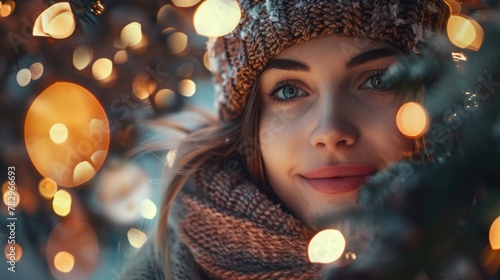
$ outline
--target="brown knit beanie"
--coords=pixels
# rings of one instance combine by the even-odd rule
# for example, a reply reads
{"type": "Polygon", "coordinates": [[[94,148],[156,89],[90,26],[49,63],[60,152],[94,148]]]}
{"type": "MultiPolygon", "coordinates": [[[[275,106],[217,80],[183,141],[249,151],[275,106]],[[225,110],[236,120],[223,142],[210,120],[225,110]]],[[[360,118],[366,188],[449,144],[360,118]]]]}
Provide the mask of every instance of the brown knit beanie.
{"type": "Polygon", "coordinates": [[[216,97],[220,120],[231,121],[241,117],[247,97],[253,84],[271,59],[290,46],[302,43],[314,38],[320,38],[330,34],[364,37],[369,39],[386,41],[408,52],[419,53],[422,46],[438,32],[444,30],[449,14],[449,8],[443,0],[282,0],[238,0],[242,13],[239,25],[229,34],[209,42],[208,48],[215,85],[216,97]]]}

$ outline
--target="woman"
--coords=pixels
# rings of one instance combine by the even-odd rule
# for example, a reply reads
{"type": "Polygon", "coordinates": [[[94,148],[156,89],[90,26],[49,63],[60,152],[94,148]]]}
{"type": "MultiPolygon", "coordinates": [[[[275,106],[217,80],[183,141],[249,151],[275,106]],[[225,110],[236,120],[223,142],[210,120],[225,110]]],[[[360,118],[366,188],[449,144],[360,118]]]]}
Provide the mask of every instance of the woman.
{"type": "Polygon", "coordinates": [[[369,177],[412,152],[416,141],[404,137],[397,129],[395,121],[397,111],[404,102],[422,98],[414,92],[403,92],[384,82],[384,74],[395,62],[398,55],[410,53],[417,54],[442,30],[449,15],[448,6],[442,1],[423,0],[415,1],[348,1],[256,1],[240,0],[242,18],[237,28],[229,35],[212,40],[208,45],[220,114],[218,120],[189,134],[178,147],[175,162],[166,177],[168,188],[163,202],[156,243],[143,250],[134,266],[125,273],[126,278],[219,279],[316,279],[321,277],[323,266],[308,261],[307,245],[315,233],[323,229],[322,217],[355,209],[360,189],[369,177]]]}

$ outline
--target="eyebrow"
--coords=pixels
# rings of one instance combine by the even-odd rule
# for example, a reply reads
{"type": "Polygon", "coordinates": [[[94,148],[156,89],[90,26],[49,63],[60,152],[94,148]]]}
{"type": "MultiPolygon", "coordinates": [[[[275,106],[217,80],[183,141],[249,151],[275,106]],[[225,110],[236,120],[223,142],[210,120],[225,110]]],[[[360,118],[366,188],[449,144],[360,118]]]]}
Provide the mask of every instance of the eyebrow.
{"type": "MultiPolygon", "coordinates": [[[[374,60],[399,54],[397,51],[391,48],[378,48],[380,49],[375,49],[364,52],[350,59],[346,64],[346,68],[349,69],[367,62],[374,60]]],[[[296,60],[288,59],[283,59],[273,58],[269,63],[266,70],[276,69],[280,70],[295,71],[299,71],[310,72],[310,69],[308,65],[302,62],[296,60]]]]}
{"type": "Polygon", "coordinates": [[[378,48],[380,49],[375,49],[364,52],[350,59],[346,64],[346,68],[348,69],[362,64],[370,61],[375,60],[386,57],[393,56],[399,54],[397,51],[391,48],[378,48]]]}

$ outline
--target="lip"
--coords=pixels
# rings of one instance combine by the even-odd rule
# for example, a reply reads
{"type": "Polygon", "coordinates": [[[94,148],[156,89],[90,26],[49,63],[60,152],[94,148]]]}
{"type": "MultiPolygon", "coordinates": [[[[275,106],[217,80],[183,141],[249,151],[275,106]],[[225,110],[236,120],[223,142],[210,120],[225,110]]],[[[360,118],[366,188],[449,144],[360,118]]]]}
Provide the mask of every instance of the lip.
{"type": "Polygon", "coordinates": [[[317,191],[327,194],[340,194],[354,191],[360,188],[366,181],[369,176],[377,172],[376,168],[368,166],[354,165],[347,165],[343,164],[341,165],[327,165],[316,168],[301,175],[308,185],[317,191]]]}

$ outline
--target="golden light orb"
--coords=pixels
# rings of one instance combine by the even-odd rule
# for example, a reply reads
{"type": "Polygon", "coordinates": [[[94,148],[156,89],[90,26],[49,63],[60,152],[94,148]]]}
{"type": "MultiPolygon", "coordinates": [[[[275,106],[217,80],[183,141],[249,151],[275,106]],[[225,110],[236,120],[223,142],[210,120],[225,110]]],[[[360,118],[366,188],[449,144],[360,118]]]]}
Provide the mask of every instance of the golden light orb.
{"type": "Polygon", "coordinates": [[[156,83],[153,78],[149,75],[145,74],[138,74],[134,79],[132,83],[132,90],[134,94],[137,98],[141,99],[145,99],[149,97],[154,91],[156,88],[156,83]]]}
{"type": "Polygon", "coordinates": [[[179,82],[179,90],[180,94],[184,96],[189,97],[195,94],[196,90],[196,85],[192,80],[188,79],[184,79],[179,82]]]}
{"type": "Polygon", "coordinates": [[[49,178],[43,178],[39,183],[38,188],[40,195],[45,199],[49,200],[53,198],[58,189],[57,183],[53,180],[49,178]]]}
{"type": "Polygon", "coordinates": [[[73,34],[75,29],[76,25],[75,19],[70,6],[68,2],[61,2],[52,5],[42,12],[37,18],[34,24],[33,29],[33,36],[38,36],[51,37],[57,39],[63,39],[68,37],[73,34]]]}
{"type": "Polygon", "coordinates": [[[131,228],[127,233],[127,235],[129,242],[133,247],[137,248],[141,248],[147,240],[147,237],[145,233],[137,229],[133,228],[131,228]]]}
{"type": "Polygon", "coordinates": [[[308,249],[308,254],[310,262],[315,263],[329,263],[333,262],[342,256],[346,246],[346,242],[345,239],[340,231],[333,229],[328,229],[319,232],[312,238],[309,244],[308,249]]]}
{"type": "Polygon", "coordinates": [[[75,49],[73,53],[73,63],[74,67],[78,70],[82,70],[87,67],[90,63],[93,57],[93,53],[91,48],[87,46],[80,46],[76,48],[75,49]]]}
{"type": "Polygon", "coordinates": [[[16,243],[12,244],[6,244],[4,251],[7,261],[13,261],[17,263],[22,257],[23,250],[22,249],[21,245],[17,244],[19,243],[16,243]]]}
{"type": "Polygon", "coordinates": [[[112,61],[106,58],[101,58],[97,60],[93,64],[92,68],[92,72],[95,79],[99,81],[105,80],[107,78],[112,74],[113,69],[113,65],[112,61]]]}
{"type": "Polygon", "coordinates": [[[132,47],[140,43],[142,39],[143,36],[141,28],[141,24],[137,22],[131,22],[122,29],[120,37],[123,46],[128,47],[132,47]]]}
{"type": "Polygon", "coordinates": [[[6,192],[10,190],[15,191],[17,191],[17,187],[14,183],[12,186],[9,182],[11,181],[5,181],[2,186],[2,195],[6,192]]]}
{"type": "Polygon", "coordinates": [[[166,108],[173,102],[175,98],[175,94],[172,90],[168,89],[162,89],[158,91],[155,96],[155,104],[160,108],[166,108]]]}
{"type": "Polygon", "coordinates": [[[13,11],[15,7],[15,2],[11,1],[6,1],[6,2],[2,4],[4,5],[0,5],[0,17],[6,17],[10,15],[13,11]]]}
{"type": "Polygon", "coordinates": [[[43,64],[38,62],[35,62],[37,63],[33,63],[30,67],[29,70],[31,74],[31,78],[32,80],[36,80],[40,78],[43,74],[44,70],[43,64]]]}
{"type": "Polygon", "coordinates": [[[99,248],[96,234],[93,228],[88,224],[76,219],[68,219],[57,224],[52,230],[45,247],[46,256],[48,267],[54,278],[59,280],[66,279],[91,279],[95,269],[100,261],[102,260],[99,256],[99,248]]]}
{"type": "Polygon", "coordinates": [[[398,128],[402,134],[409,138],[417,138],[425,134],[429,126],[429,116],[426,109],[420,104],[415,102],[408,102],[401,106],[397,113],[396,119],[396,123],[398,128]]]}
{"type": "Polygon", "coordinates": [[[172,1],[175,6],[184,8],[187,7],[191,7],[197,4],[201,0],[174,0],[172,1]]]}
{"type": "Polygon", "coordinates": [[[98,162],[92,161],[92,156],[98,151],[108,152],[110,136],[109,125],[105,111],[95,97],[83,87],[75,84],[64,82],[57,82],[45,89],[32,103],[26,115],[24,131],[25,143],[29,156],[35,167],[42,176],[53,179],[59,186],[70,187],[82,184],[94,175],[87,172],[85,178],[79,175],[81,166],[74,172],[75,168],[82,162],[89,162],[96,173],[106,158],[100,154],[98,162]],[[56,124],[63,124],[66,129],[62,129],[62,126],[53,126],[56,124]]]}
{"type": "Polygon", "coordinates": [[[464,16],[453,15],[448,19],[447,28],[447,33],[449,38],[452,43],[458,47],[470,49],[474,50],[478,50],[482,43],[484,35],[484,31],[480,25],[473,19],[464,17],[464,16]]]}
{"type": "Polygon", "coordinates": [[[120,50],[115,53],[113,60],[116,64],[123,64],[127,62],[128,60],[128,55],[126,50],[120,50]]]}
{"type": "Polygon", "coordinates": [[[141,216],[147,219],[152,219],[156,216],[157,212],[157,208],[155,204],[149,199],[145,199],[139,204],[141,216]]]}
{"type": "Polygon", "coordinates": [[[49,132],[50,138],[54,143],[59,144],[63,143],[67,140],[68,136],[68,130],[66,126],[64,124],[60,123],[56,123],[50,128],[49,132]]]}
{"type": "Polygon", "coordinates": [[[3,195],[3,199],[4,203],[6,206],[14,208],[18,206],[20,202],[20,196],[18,192],[16,191],[6,191],[3,195]]]}
{"type": "Polygon", "coordinates": [[[70,194],[64,190],[59,190],[54,194],[54,198],[52,202],[54,212],[58,215],[63,217],[68,215],[70,213],[71,209],[72,199],[70,194]]]}
{"type": "Polygon", "coordinates": [[[495,219],[490,228],[489,235],[490,244],[493,250],[499,250],[500,248],[500,216],[495,219]]]}
{"type": "Polygon", "coordinates": [[[241,10],[237,1],[233,0],[206,0],[196,10],[193,21],[196,32],[201,35],[209,37],[217,37],[226,35],[233,31],[237,26],[241,18],[241,10]]]}
{"type": "Polygon", "coordinates": [[[179,54],[183,52],[187,48],[188,44],[188,36],[185,34],[181,32],[173,32],[167,39],[167,43],[172,54],[179,54]]]}
{"type": "Polygon", "coordinates": [[[28,85],[32,78],[30,70],[25,68],[26,69],[23,69],[19,70],[16,76],[16,80],[19,86],[24,87],[28,85]]]}
{"type": "Polygon", "coordinates": [[[211,71],[210,61],[209,60],[209,56],[208,52],[205,52],[204,56],[203,57],[203,61],[204,65],[207,70],[211,71]]]}
{"type": "Polygon", "coordinates": [[[66,273],[70,272],[73,268],[75,263],[75,260],[73,255],[67,252],[63,251],[57,253],[54,257],[54,267],[58,270],[62,272],[66,273]]]}

